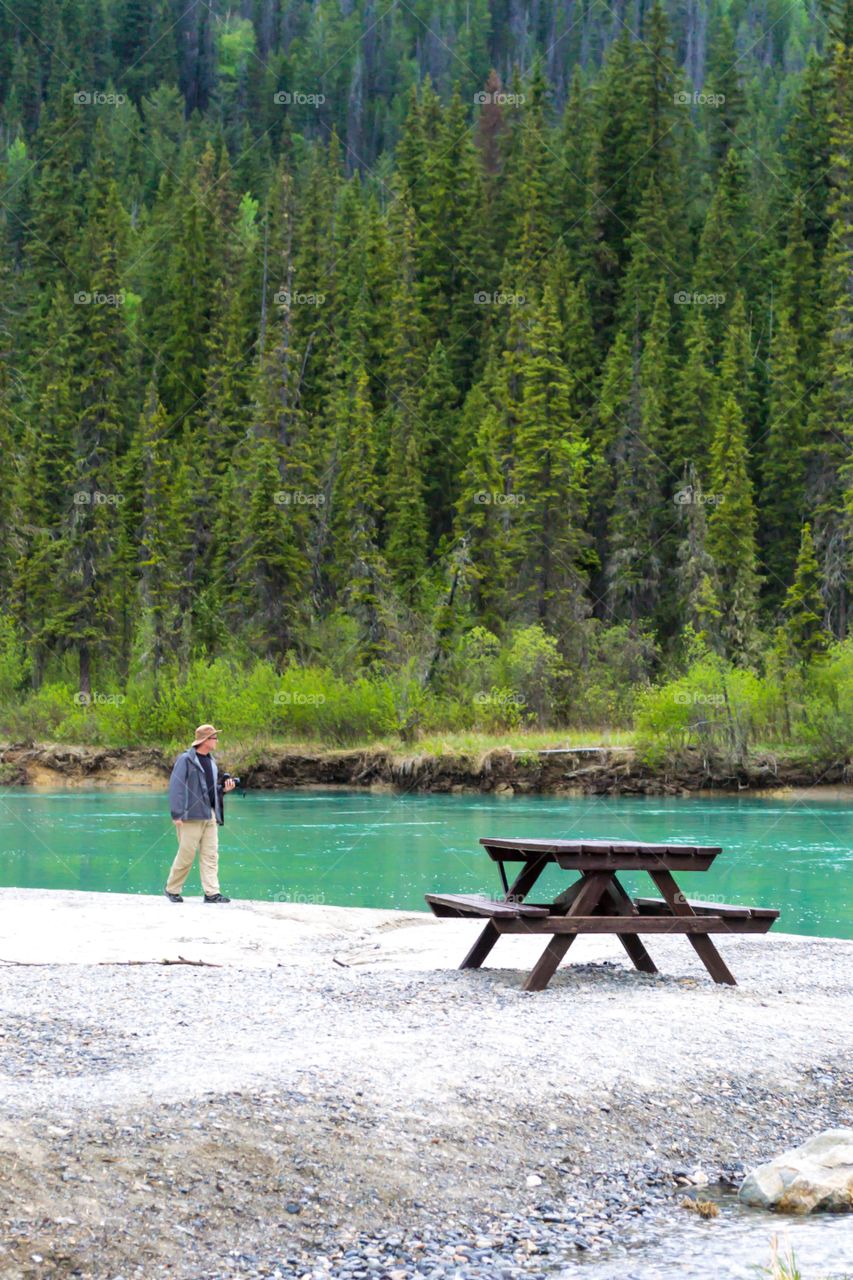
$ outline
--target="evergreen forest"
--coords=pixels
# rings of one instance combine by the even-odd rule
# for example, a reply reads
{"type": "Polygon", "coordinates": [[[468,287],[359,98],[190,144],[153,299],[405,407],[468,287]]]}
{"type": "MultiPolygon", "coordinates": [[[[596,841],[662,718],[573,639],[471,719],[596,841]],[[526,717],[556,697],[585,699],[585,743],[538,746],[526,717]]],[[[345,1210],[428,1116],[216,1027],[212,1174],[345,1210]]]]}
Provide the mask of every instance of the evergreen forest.
{"type": "Polygon", "coordinates": [[[180,741],[188,723],[221,718],[232,736],[348,742],[456,731],[635,728],[666,746],[780,744],[832,757],[853,751],[853,8],[852,0],[615,0],[244,0],[236,6],[172,0],[16,0],[0,9],[0,701],[6,736],[145,743],[180,741]]]}

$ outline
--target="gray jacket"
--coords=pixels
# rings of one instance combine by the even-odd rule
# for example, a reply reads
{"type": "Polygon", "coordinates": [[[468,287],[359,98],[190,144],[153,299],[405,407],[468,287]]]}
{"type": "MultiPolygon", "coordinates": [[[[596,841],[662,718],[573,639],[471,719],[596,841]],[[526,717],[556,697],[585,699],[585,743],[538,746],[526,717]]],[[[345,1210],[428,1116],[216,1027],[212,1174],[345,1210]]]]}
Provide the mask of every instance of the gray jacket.
{"type": "MultiPolygon", "coordinates": [[[[211,809],[205,773],[193,746],[177,757],[171,773],[169,787],[169,800],[172,819],[187,820],[211,819],[211,809]]],[[[209,757],[212,767],[215,796],[215,818],[220,826],[223,822],[222,793],[218,785],[218,769],[212,753],[209,757]]]]}

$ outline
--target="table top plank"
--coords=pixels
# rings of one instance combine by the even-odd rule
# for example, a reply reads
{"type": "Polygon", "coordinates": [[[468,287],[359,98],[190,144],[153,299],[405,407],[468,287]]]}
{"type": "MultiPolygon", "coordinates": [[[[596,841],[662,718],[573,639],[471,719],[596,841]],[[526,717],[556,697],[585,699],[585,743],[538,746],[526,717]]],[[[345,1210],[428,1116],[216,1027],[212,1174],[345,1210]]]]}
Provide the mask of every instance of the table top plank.
{"type": "Polygon", "coordinates": [[[691,855],[705,856],[722,852],[722,846],[702,846],[682,844],[667,844],[616,839],[584,839],[578,840],[556,839],[482,837],[479,842],[488,850],[513,851],[534,856],[546,853],[556,854],[610,852],[616,854],[648,854],[663,855],[671,853],[681,856],[691,855]]]}

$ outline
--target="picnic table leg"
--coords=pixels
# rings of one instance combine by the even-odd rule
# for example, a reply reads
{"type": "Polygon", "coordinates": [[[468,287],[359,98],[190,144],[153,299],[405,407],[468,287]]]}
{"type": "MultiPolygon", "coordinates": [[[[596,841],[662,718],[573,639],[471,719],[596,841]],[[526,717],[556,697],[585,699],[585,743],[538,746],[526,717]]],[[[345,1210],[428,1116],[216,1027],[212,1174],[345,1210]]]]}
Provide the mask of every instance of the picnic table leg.
{"type": "MultiPolygon", "coordinates": [[[[555,934],[551,939],[521,988],[526,991],[539,991],[545,988],[577,935],[573,933],[555,934]]],[[[613,872],[584,872],[582,881],[566,917],[591,915],[613,877],[613,872]]]]}
{"type": "MultiPolygon", "coordinates": [[[[659,971],[640,938],[635,935],[618,935],[622,945],[637,970],[654,975],[659,971]]],[[[612,904],[614,915],[634,915],[638,914],[630,897],[615,875],[603,896],[602,903],[606,900],[612,904]]]]}
{"type": "MultiPolygon", "coordinates": [[[[505,901],[516,899],[522,902],[550,860],[548,856],[527,861],[507,892],[505,901]]],[[[491,919],[481,932],[473,946],[460,965],[460,969],[480,968],[500,936],[491,919]]]]}
{"type": "MultiPolygon", "coordinates": [[[[737,985],[736,980],[718,951],[710,936],[706,935],[687,935],[688,940],[715,982],[719,984],[737,985]]],[[[696,914],[679,888],[671,873],[664,869],[649,873],[674,915],[681,916],[692,916],[696,914]]]]}

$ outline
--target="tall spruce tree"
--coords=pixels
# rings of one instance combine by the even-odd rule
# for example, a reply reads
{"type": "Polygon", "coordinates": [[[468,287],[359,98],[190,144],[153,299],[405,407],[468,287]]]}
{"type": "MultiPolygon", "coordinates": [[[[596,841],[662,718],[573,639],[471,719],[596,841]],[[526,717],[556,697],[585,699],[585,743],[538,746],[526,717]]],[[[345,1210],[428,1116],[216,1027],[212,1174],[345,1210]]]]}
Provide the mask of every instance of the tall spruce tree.
{"type": "Polygon", "coordinates": [[[524,365],[523,392],[515,449],[514,487],[517,504],[512,514],[515,531],[513,554],[516,570],[516,591],[523,613],[541,623],[550,622],[552,627],[576,619],[583,611],[584,568],[582,562],[586,539],[583,530],[587,504],[586,461],[587,446],[571,410],[571,379],[561,358],[561,332],[555,299],[547,286],[530,327],[529,349],[524,365]]]}
{"type": "Polygon", "coordinates": [[[756,545],[756,515],[748,463],[747,432],[741,409],[733,394],[728,393],[722,404],[712,448],[710,511],[708,519],[707,549],[714,562],[718,582],[717,597],[720,609],[719,630],[720,641],[725,655],[738,665],[749,665],[754,658],[758,615],[758,593],[760,582],[756,545]]]}
{"type": "Polygon", "coordinates": [[[785,632],[791,646],[803,664],[807,664],[826,650],[830,637],[824,626],[825,607],[820,588],[820,572],[809,523],[805,522],[803,527],[793,580],[786,595],[783,607],[785,632]]]}

